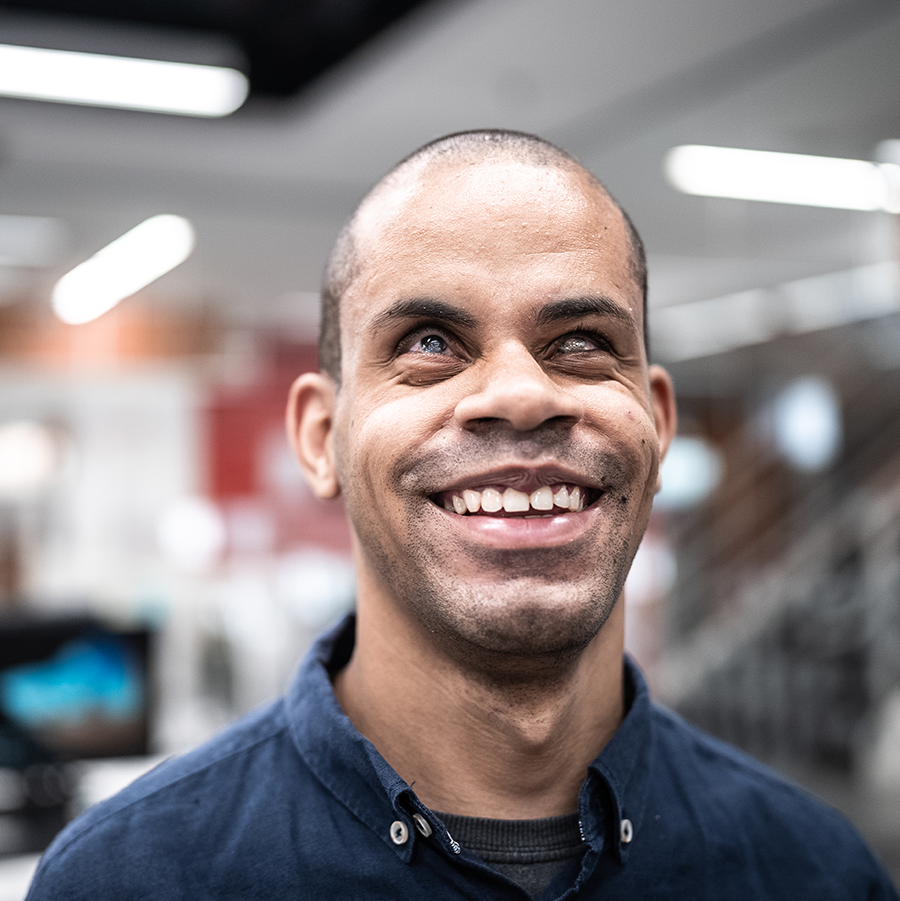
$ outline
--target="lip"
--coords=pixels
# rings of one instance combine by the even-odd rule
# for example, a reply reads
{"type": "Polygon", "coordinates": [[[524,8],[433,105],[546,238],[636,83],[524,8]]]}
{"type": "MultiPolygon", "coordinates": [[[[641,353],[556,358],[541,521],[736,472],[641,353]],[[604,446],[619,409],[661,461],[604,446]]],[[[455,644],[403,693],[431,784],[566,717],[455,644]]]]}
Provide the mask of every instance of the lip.
{"type": "Polygon", "coordinates": [[[432,510],[442,518],[441,525],[465,542],[499,550],[533,550],[558,547],[576,540],[592,529],[604,506],[605,488],[603,484],[572,469],[558,465],[529,466],[507,465],[459,477],[428,497],[432,510]],[[491,487],[501,490],[510,487],[528,494],[545,485],[562,484],[578,486],[595,497],[593,502],[580,511],[529,516],[459,515],[434,502],[435,496],[469,489],[480,490],[491,487]]]}
{"type": "Polygon", "coordinates": [[[465,541],[500,550],[530,550],[558,547],[569,543],[581,537],[591,529],[600,513],[605,495],[601,495],[592,505],[577,513],[572,512],[532,517],[477,515],[462,516],[432,504],[431,509],[442,518],[442,526],[465,541]]]}
{"type": "Polygon", "coordinates": [[[510,465],[458,478],[430,493],[431,496],[446,492],[458,492],[467,489],[482,491],[486,488],[506,489],[510,487],[528,494],[545,485],[565,484],[576,485],[583,489],[600,493],[605,489],[601,483],[569,468],[554,465],[546,466],[510,465]]]}

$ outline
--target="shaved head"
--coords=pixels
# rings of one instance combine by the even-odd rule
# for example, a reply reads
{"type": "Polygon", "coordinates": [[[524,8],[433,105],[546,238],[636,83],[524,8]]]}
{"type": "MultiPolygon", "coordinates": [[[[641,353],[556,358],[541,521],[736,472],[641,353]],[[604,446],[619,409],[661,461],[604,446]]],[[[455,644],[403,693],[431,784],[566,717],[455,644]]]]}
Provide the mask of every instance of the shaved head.
{"type": "Polygon", "coordinates": [[[400,161],[366,196],[341,231],[329,256],[323,279],[319,344],[320,369],[341,384],[341,364],[340,306],[342,298],[361,270],[365,254],[360,232],[377,220],[379,205],[389,202],[391,195],[404,195],[414,190],[420,177],[426,172],[441,166],[477,165],[505,159],[540,168],[554,168],[587,178],[591,184],[614,204],[623,217],[631,245],[630,269],[643,297],[643,324],[645,346],[648,342],[647,319],[647,274],[645,253],[642,240],[627,214],[594,175],[587,170],[571,155],[542,138],[527,133],[502,130],[479,130],[451,134],[424,145],[400,161]]]}

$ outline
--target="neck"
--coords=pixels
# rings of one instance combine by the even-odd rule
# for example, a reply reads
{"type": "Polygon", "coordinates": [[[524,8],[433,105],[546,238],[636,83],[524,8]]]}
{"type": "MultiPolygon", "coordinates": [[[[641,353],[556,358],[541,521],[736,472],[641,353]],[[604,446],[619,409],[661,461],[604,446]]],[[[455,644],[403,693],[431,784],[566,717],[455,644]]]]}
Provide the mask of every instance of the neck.
{"type": "Polygon", "coordinates": [[[428,807],[448,813],[505,819],[531,819],[574,812],[588,766],[613,735],[624,715],[622,664],[624,603],[621,598],[600,633],[579,653],[554,665],[502,667],[502,678],[495,680],[457,663],[403,618],[380,605],[369,608],[361,596],[358,615],[357,642],[351,662],[335,678],[335,691],[343,710],[428,807]]]}

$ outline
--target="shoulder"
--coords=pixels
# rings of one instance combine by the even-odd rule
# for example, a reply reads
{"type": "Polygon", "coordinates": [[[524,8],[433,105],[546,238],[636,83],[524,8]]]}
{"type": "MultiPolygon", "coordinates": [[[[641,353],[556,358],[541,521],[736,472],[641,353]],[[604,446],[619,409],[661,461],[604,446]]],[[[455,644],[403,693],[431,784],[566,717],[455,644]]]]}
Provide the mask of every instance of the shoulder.
{"type": "MultiPolygon", "coordinates": [[[[802,885],[858,887],[885,886],[885,897],[896,898],[881,867],[854,827],[841,813],[742,752],[702,732],[669,711],[654,704],[652,711],[656,792],[678,802],[659,804],[649,820],[658,824],[667,819],[683,836],[687,831],[724,876],[731,869],[745,868],[743,877],[762,878],[766,875],[802,885]]],[[[826,890],[820,897],[833,897],[826,890]]]]}
{"type": "Polygon", "coordinates": [[[278,803],[271,785],[285,778],[302,778],[302,762],[291,746],[281,700],[244,718],[207,743],[183,755],[169,759],[112,798],[93,807],[66,828],[46,852],[34,880],[29,898],[89,898],[129,894],[129,879],[139,879],[143,887],[159,881],[157,896],[165,897],[162,861],[175,878],[186,856],[210,854],[238,830],[251,828],[264,808],[263,823],[278,819],[278,803]]]}
{"type": "MultiPolygon", "coordinates": [[[[109,819],[118,820],[132,816],[152,803],[154,810],[165,810],[168,805],[181,809],[189,795],[195,801],[192,790],[218,785],[218,800],[222,800],[221,779],[232,770],[263,767],[267,759],[278,756],[280,743],[285,740],[286,726],[282,710],[282,702],[278,701],[241,719],[218,735],[194,749],[165,761],[112,798],[93,807],[69,827],[61,836],[57,844],[63,846],[94,830],[109,819]]],[[[253,790],[255,782],[243,782],[243,791],[253,790]]]]}
{"type": "Polygon", "coordinates": [[[670,710],[653,705],[653,737],[657,744],[655,762],[663,778],[684,788],[697,805],[704,806],[706,815],[715,816],[718,810],[727,808],[733,814],[740,810],[743,815],[779,815],[786,820],[813,819],[820,825],[832,824],[842,829],[847,822],[839,813],[804,790],[744,753],[691,725],[670,710]]]}
{"type": "Polygon", "coordinates": [[[804,812],[817,817],[840,818],[836,812],[787,779],[743,752],[688,723],[672,711],[655,704],[652,708],[653,733],[657,748],[656,763],[665,774],[683,784],[699,799],[710,802],[723,801],[757,804],[763,801],[774,806],[783,805],[792,813],[804,812]]]}

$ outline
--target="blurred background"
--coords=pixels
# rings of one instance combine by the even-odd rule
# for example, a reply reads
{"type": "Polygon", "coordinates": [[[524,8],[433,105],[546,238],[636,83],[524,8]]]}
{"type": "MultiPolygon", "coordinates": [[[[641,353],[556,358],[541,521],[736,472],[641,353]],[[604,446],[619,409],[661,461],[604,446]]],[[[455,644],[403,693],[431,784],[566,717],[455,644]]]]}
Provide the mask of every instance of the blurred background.
{"type": "Polygon", "coordinates": [[[317,292],[324,258],[341,224],[370,185],[410,149],[449,131],[486,126],[531,130],[565,147],[600,176],[633,217],[649,249],[652,356],[674,375],[680,403],[680,435],[665,465],[664,487],[628,583],[628,643],[662,701],[813,789],[852,817],[897,879],[900,871],[900,5],[890,0],[630,0],[294,0],[181,1],[24,0],[0,3],[0,619],[0,899],[21,897],[38,853],[66,820],[161,758],[192,745],[282,690],[311,638],[353,605],[353,580],[342,510],[313,499],[286,444],[282,421],[287,389],[298,373],[316,367],[317,292]],[[852,159],[873,196],[812,197],[801,189],[807,170],[818,188],[841,177],[801,159],[782,196],[753,199],[752,175],[738,171],[737,188],[696,185],[720,164],[669,152],[686,144],[852,159]],[[25,47],[197,65],[226,79],[209,103],[178,82],[163,100],[149,98],[134,74],[78,74],[84,56],[17,57],[25,47]],[[132,272],[163,247],[160,271],[115,290],[96,273],[128,244],[132,272]],[[65,64],[62,87],[48,84],[58,60],[65,64]]]}

